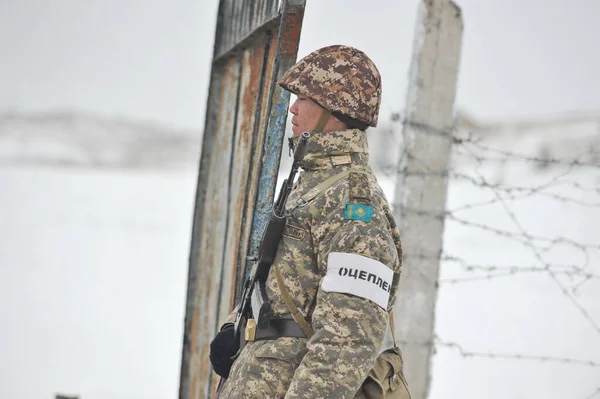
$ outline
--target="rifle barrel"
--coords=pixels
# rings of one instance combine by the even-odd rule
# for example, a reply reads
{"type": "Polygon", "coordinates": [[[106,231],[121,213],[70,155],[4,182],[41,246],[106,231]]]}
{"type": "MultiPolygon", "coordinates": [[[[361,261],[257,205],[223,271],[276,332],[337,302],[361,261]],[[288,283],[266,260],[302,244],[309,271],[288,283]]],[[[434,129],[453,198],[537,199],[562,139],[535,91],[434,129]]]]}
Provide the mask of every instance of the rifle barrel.
{"type": "Polygon", "coordinates": [[[310,138],[310,134],[307,132],[303,132],[300,137],[298,144],[294,153],[294,163],[298,163],[302,161],[302,160],[305,156],[308,148],[308,142],[310,138]]]}

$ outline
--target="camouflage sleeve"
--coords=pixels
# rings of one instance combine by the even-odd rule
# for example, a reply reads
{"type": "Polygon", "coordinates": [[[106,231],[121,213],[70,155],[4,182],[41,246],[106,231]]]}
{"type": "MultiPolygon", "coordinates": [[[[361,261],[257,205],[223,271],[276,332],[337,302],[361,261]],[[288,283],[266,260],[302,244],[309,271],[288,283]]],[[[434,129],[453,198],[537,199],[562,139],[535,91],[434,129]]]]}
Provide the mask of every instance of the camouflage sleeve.
{"type": "MultiPolygon", "coordinates": [[[[285,399],[332,398],[353,398],[365,379],[381,349],[388,320],[387,312],[373,300],[351,294],[325,290],[322,284],[318,291],[316,305],[312,317],[312,322],[315,335],[307,342],[308,352],[297,370],[285,399]]],[[[320,227],[314,237],[319,268],[324,275],[327,271],[329,254],[336,253],[360,255],[367,265],[374,263],[377,267],[393,269],[397,262],[393,241],[388,230],[376,214],[370,222],[354,220],[344,220],[343,212],[338,212],[320,221],[320,227]],[[325,228],[327,224],[340,228],[329,234],[318,234],[319,230],[331,232],[331,228],[325,228]]]]}

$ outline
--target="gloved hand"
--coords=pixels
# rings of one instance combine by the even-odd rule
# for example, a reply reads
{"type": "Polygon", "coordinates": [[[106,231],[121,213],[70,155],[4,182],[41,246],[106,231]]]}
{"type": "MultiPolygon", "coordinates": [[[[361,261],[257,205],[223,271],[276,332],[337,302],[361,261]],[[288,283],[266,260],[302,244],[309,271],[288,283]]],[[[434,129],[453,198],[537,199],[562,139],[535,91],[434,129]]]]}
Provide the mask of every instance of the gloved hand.
{"type": "Polygon", "coordinates": [[[239,343],[234,337],[234,326],[229,324],[220,331],[213,340],[210,345],[210,350],[209,357],[214,370],[218,375],[224,378],[228,378],[233,362],[232,358],[237,352],[239,348],[239,343]]]}

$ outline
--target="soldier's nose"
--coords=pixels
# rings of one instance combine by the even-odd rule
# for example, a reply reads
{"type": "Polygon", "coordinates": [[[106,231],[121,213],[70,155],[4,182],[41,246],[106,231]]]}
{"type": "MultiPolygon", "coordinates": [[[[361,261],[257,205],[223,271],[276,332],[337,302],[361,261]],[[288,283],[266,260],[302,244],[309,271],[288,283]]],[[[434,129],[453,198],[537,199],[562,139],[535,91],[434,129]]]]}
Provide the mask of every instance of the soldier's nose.
{"type": "Polygon", "coordinates": [[[297,109],[298,111],[297,102],[299,100],[297,100],[290,106],[289,110],[293,115],[297,115],[297,109]]]}

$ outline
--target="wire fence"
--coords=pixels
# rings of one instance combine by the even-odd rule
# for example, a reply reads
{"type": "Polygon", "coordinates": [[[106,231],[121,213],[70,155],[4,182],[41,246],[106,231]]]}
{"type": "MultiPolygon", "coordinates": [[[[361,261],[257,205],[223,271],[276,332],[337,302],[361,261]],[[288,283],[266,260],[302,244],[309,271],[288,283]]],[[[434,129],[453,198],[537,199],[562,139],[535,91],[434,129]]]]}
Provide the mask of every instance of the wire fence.
{"type": "MultiPolygon", "coordinates": [[[[441,349],[451,350],[464,359],[478,358],[522,362],[554,363],[597,370],[596,389],[584,399],[600,398],[600,335],[600,308],[592,303],[600,303],[600,118],[585,123],[563,124],[557,127],[547,124],[525,128],[502,126],[488,128],[466,127],[459,123],[449,131],[442,131],[420,124],[416,128],[425,134],[442,135],[452,140],[451,162],[448,171],[441,173],[450,183],[446,210],[440,213],[416,208],[402,210],[445,221],[444,247],[441,254],[429,254],[412,257],[407,253],[405,259],[406,264],[418,264],[419,258],[430,257],[440,258],[441,270],[438,282],[441,290],[453,286],[461,289],[472,285],[502,281],[512,287],[514,296],[524,287],[519,279],[525,277],[551,280],[553,288],[545,290],[544,295],[554,303],[561,298],[568,303],[570,311],[586,323],[575,326],[564,325],[564,335],[576,342],[585,327],[596,333],[597,341],[585,343],[590,346],[589,358],[562,356],[555,353],[525,353],[522,349],[513,351],[490,346],[484,350],[472,350],[468,338],[462,341],[459,335],[450,339],[436,326],[435,341],[422,343],[434,346],[435,352],[441,349]],[[459,241],[470,240],[484,244],[485,249],[472,256],[459,241]]],[[[402,133],[407,125],[416,126],[395,114],[392,118],[396,125],[383,138],[394,143],[394,148],[402,148],[402,133]]],[[[377,173],[384,178],[395,180],[397,162],[379,164],[377,173]]],[[[401,150],[397,155],[382,157],[388,160],[416,157],[410,150],[401,150]]],[[[546,315],[531,314],[532,323],[546,315]]],[[[420,164],[427,165],[428,159],[419,159],[420,164]]],[[[421,178],[426,179],[433,173],[423,173],[421,178]]]]}

